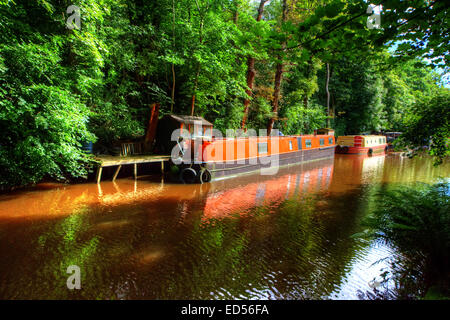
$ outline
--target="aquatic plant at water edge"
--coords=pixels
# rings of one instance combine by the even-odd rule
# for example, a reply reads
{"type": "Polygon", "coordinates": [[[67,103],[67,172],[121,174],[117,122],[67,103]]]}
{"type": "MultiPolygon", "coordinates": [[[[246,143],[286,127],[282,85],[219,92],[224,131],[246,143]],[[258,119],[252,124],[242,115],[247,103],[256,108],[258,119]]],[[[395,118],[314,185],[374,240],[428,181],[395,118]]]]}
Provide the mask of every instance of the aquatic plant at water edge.
{"type": "MultiPolygon", "coordinates": [[[[447,296],[449,295],[450,274],[449,270],[450,246],[450,184],[443,182],[432,185],[417,183],[412,186],[405,186],[388,188],[378,194],[378,200],[375,207],[367,218],[362,223],[369,228],[365,232],[371,237],[383,241],[399,250],[400,254],[396,262],[397,266],[402,264],[402,268],[393,268],[395,280],[401,282],[399,288],[410,290],[414,287],[418,296],[423,297],[431,290],[436,290],[447,296]]],[[[399,297],[407,297],[400,292],[399,297]]]]}

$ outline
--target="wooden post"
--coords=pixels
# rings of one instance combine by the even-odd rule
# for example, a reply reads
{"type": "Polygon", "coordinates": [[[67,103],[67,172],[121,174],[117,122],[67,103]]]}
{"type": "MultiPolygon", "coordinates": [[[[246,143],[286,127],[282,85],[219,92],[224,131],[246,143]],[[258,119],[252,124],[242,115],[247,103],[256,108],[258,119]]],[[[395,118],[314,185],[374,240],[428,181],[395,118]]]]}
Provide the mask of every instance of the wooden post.
{"type": "Polygon", "coordinates": [[[97,170],[97,174],[96,181],[97,179],[97,184],[99,184],[101,180],[102,171],[103,167],[101,166],[99,166],[97,170]]]}
{"type": "Polygon", "coordinates": [[[134,178],[137,179],[137,163],[135,163],[134,166],[134,178]]]}
{"type": "Polygon", "coordinates": [[[97,184],[98,190],[98,196],[101,197],[103,196],[102,187],[101,189],[101,184],[97,184]]]}
{"type": "Polygon", "coordinates": [[[144,141],[144,150],[149,150],[151,147],[154,140],[156,136],[156,132],[158,121],[159,110],[160,104],[158,103],[154,103],[151,107],[151,114],[148,125],[147,130],[144,141]]]}
{"type": "Polygon", "coordinates": [[[113,180],[113,185],[115,190],[117,193],[121,193],[121,191],[116,182],[114,181],[113,180]]]}
{"type": "Polygon", "coordinates": [[[161,172],[164,176],[164,161],[161,161],[161,172]]]}
{"type": "Polygon", "coordinates": [[[115,181],[117,177],[122,165],[119,165],[117,168],[113,177],[113,180],[111,181],[115,181]]]}

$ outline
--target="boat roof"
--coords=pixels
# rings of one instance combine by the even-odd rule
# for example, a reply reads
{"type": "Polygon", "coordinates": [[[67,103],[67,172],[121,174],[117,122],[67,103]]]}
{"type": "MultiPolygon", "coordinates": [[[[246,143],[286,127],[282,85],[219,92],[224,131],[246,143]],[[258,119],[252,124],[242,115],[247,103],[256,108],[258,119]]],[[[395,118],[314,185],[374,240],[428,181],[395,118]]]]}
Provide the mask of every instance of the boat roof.
{"type": "Polygon", "coordinates": [[[359,137],[370,138],[381,137],[385,137],[382,135],[347,135],[345,136],[339,136],[339,138],[343,138],[346,137],[350,138],[359,137]]]}
{"type": "Polygon", "coordinates": [[[183,115],[170,115],[168,116],[178,122],[188,124],[195,124],[199,122],[204,126],[212,126],[214,125],[202,117],[193,116],[183,115]]]}

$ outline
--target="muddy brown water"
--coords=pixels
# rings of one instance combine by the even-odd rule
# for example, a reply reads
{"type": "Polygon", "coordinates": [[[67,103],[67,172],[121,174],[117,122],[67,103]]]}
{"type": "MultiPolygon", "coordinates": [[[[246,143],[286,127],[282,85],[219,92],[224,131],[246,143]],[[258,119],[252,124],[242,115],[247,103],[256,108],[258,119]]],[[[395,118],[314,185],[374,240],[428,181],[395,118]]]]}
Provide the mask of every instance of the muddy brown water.
{"type": "Polygon", "coordinates": [[[115,183],[104,181],[99,185],[89,183],[73,185],[46,183],[29,190],[0,195],[0,299],[359,299],[362,293],[372,290],[373,280],[389,267],[383,259],[393,254],[392,249],[378,243],[365,241],[351,236],[363,230],[360,222],[375,204],[374,197],[379,190],[388,184],[407,184],[417,181],[431,183],[450,176],[449,162],[434,168],[430,158],[403,158],[398,153],[380,156],[336,155],[335,159],[323,160],[280,169],[276,176],[263,176],[258,173],[201,185],[184,185],[167,183],[154,176],[118,179],[115,183]],[[81,290],[69,290],[66,285],[70,265],[79,266],[81,274],[81,290]]]}

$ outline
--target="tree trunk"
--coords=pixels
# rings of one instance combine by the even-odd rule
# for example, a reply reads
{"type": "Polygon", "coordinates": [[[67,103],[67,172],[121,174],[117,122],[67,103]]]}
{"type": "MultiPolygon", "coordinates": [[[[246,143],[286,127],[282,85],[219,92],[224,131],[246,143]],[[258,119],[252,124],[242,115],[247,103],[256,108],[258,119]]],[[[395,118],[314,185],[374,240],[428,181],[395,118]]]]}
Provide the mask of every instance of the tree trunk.
{"type": "Polygon", "coordinates": [[[252,95],[253,84],[255,76],[255,70],[254,68],[255,60],[253,57],[249,57],[248,60],[247,64],[248,68],[247,75],[247,87],[246,93],[249,98],[246,98],[244,102],[244,113],[241,126],[245,131],[245,127],[248,115],[249,108],[250,102],[250,98],[252,95]]]}
{"type": "Polygon", "coordinates": [[[327,64],[327,71],[326,84],[327,102],[327,126],[329,129],[330,125],[330,94],[329,89],[330,71],[330,67],[328,62],[327,64]]]}
{"type": "MultiPolygon", "coordinates": [[[[267,128],[267,135],[270,135],[273,128],[273,125],[275,121],[275,117],[278,111],[279,101],[280,92],[283,73],[283,66],[282,62],[281,62],[277,64],[276,69],[275,80],[273,97],[272,106],[272,113],[275,115],[269,120],[267,128]]],[[[281,59],[281,56],[277,58],[281,59]]]]}
{"type": "Polygon", "coordinates": [[[331,103],[332,101],[332,112],[333,124],[335,127],[335,111],[336,113],[335,107],[336,105],[335,100],[335,96],[331,96],[332,99],[331,103]]]}
{"type": "Polygon", "coordinates": [[[239,5],[237,1],[234,1],[235,9],[234,7],[233,18],[233,23],[236,24],[237,24],[239,16],[239,5]]]}
{"type": "MultiPolygon", "coordinates": [[[[273,99],[272,104],[272,109],[273,117],[269,121],[267,127],[267,135],[270,135],[275,121],[275,117],[277,116],[281,86],[282,78],[284,70],[283,69],[283,65],[282,56],[278,55],[278,61],[276,68],[273,99]]],[[[282,23],[286,22],[287,14],[287,0],[283,0],[282,7],[282,23]]],[[[284,41],[282,45],[283,50],[285,50],[286,44],[284,41]]]]}
{"type": "MultiPolygon", "coordinates": [[[[307,78],[311,78],[312,70],[313,68],[312,63],[313,65],[312,57],[310,57],[308,61],[307,69],[306,72],[306,76],[307,78]]],[[[304,108],[307,109],[308,109],[309,105],[309,97],[307,92],[305,92],[305,95],[303,100],[304,108]]]]}
{"type": "Polygon", "coordinates": [[[200,64],[198,64],[198,67],[194,83],[193,96],[192,94],[191,105],[191,116],[195,115],[194,114],[195,102],[196,96],[196,92],[198,84],[198,79],[200,71],[200,64]]]}
{"type": "Polygon", "coordinates": [[[171,99],[171,114],[173,111],[174,101],[175,95],[175,91],[176,79],[174,65],[172,62],[172,82],[171,99]]]}
{"type": "MultiPolygon", "coordinates": [[[[199,63],[198,62],[197,69],[197,70],[195,78],[193,92],[191,102],[191,116],[195,115],[194,114],[196,96],[196,92],[198,85],[198,80],[201,68],[201,64],[199,63]]],[[[200,9],[200,7],[198,1],[196,0],[196,4],[199,14],[201,17],[200,21],[199,40],[200,45],[204,44],[203,43],[203,35],[204,19],[204,15],[206,11],[207,13],[208,7],[203,13],[200,9]]]]}
{"type": "MultiPolygon", "coordinates": [[[[171,100],[171,109],[170,107],[171,113],[173,112],[174,100],[175,92],[176,78],[174,64],[173,62],[171,67],[172,71],[172,81],[171,100]]],[[[172,0],[172,5],[173,23],[172,30],[173,42],[173,46],[175,50],[175,0],[172,0]]]]}
{"type": "MultiPolygon", "coordinates": [[[[247,121],[250,102],[250,98],[252,97],[253,82],[254,82],[255,75],[255,71],[254,67],[255,63],[255,59],[252,57],[248,57],[247,66],[248,66],[247,77],[247,88],[246,93],[248,97],[244,101],[244,113],[241,126],[245,131],[245,126],[247,121]]],[[[256,21],[259,22],[262,18],[263,13],[264,11],[264,7],[266,3],[268,0],[261,0],[259,5],[257,17],[256,16],[256,21]]]]}

